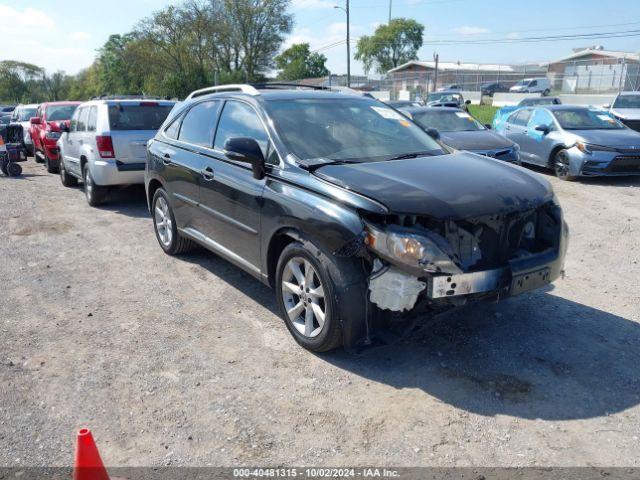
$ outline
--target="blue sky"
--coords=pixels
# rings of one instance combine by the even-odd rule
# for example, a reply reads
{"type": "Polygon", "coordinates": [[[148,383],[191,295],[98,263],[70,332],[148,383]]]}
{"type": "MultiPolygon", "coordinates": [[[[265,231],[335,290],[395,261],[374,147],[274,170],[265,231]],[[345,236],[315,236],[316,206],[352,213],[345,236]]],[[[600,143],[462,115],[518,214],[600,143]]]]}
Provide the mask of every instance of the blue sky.
{"type": "MultiPolygon", "coordinates": [[[[640,0],[618,0],[610,3],[592,0],[533,0],[527,8],[527,0],[393,0],[393,16],[411,17],[425,25],[425,45],[420,52],[421,59],[430,59],[435,49],[443,61],[502,63],[540,62],[561,57],[570,52],[571,48],[599,44],[610,50],[640,52],[640,37],[560,41],[540,43],[475,45],[432,45],[430,40],[475,40],[631,30],[640,30],[640,0]]],[[[131,29],[139,19],[173,2],[166,0],[57,1],[51,0],[0,0],[0,59],[14,59],[28,61],[45,67],[50,71],[62,69],[72,74],[91,63],[96,51],[112,33],[124,33],[131,29]]],[[[291,12],[295,15],[296,25],[286,44],[308,41],[314,49],[345,39],[345,14],[333,5],[344,5],[345,0],[292,0],[291,12]]],[[[389,0],[351,0],[351,29],[353,38],[373,33],[376,26],[387,21],[389,0]]],[[[330,70],[337,73],[346,72],[346,48],[344,44],[321,51],[327,56],[330,70]]],[[[352,73],[362,73],[362,68],[358,62],[352,62],[352,73]]]]}

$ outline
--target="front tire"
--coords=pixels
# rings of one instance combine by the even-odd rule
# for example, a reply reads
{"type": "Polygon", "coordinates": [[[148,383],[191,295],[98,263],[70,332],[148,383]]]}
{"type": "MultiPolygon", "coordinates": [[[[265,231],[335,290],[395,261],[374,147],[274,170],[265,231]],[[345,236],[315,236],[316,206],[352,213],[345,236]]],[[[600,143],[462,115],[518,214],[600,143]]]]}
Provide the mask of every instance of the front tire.
{"type": "Polygon", "coordinates": [[[335,296],[336,286],[330,274],[327,264],[330,260],[314,247],[315,255],[301,243],[295,242],[288,245],[281,254],[277,266],[275,280],[277,302],[286,325],[295,340],[303,347],[314,352],[326,352],[342,345],[342,331],[335,296]]]}
{"type": "Polygon", "coordinates": [[[99,205],[104,202],[107,192],[106,187],[96,185],[92,177],[89,166],[85,165],[83,172],[84,190],[87,201],[90,206],[94,207],[99,205]]]}
{"type": "Polygon", "coordinates": [[[78,182],[77,178],[69,174],[66,170],[66,168],[63,160],[61,158],[60,162],[59,171],[61,182],[65,187],[72,187],[76,186],[78,182]]]}
{"type": "Polygon", "coordinates": [[[45,152],[45,165],[47,172],[51,174],[55,174],[59,171],[57,166],[53,165],[45,152]]]}
{"type": "Polygon", "coordinates": [[[22,173],[22,166],[17,163],[8,163],[7,168],[8,176],[12,177],[16,177],[21,175],[22,173]]]}
{"type": "Polygon", "coordinates": [[[191,240],[184,237],[179,233],[173,210],[169,202],[167,194],[163,188],[158,188],[155,193],[152,202],[152,215],[156,237],[160,245],[164,252],[170,255],[175,255],[186,252],[192,249],[195,245],[191,240]]]}
{"type": "Polygon", "coordinates": [[[555,156],[553,162],[553,168],[556,175],[559,179],[566,181],[572,181],[578,178],[570,174],[570,159],[567,150],[560,150],[555,156]]]}

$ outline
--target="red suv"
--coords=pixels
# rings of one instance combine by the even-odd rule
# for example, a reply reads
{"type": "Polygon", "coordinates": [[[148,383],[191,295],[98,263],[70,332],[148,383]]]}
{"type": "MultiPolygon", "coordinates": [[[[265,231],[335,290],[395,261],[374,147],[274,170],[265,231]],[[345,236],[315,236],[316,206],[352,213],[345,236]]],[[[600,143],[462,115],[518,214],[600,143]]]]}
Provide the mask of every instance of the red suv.
{"type": "Polygon", "coordinates": [[[42,103],[38,108],[35,117],[30,120],[31,125],[30,130],[30,134],[33,141],[34,153],[36,161],[40,163],[45,162],[48,173],[57,173],[59,166],[59,150],[57,146],[57,141],[61,135],[61,124],[69,124],[71,118],[77,107],[82,102],[50,102],[48,103],[42,103]]]}

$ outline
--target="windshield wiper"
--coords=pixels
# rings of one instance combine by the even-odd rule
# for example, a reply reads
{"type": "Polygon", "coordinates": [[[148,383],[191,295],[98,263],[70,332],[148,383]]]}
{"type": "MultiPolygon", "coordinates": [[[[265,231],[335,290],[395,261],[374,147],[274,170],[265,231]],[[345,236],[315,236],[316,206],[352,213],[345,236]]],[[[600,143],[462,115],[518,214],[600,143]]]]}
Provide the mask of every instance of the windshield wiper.
{"type": "Polygon", "coordinates": [[[392,160],[396,160],[409,159],[416,158],[422,156],[436,156],[439,154],[435,153],[434,153],[433,149],[432,151],[426,151],[414,152],[403,154],[388,158],[388,161],[392,160]]]}

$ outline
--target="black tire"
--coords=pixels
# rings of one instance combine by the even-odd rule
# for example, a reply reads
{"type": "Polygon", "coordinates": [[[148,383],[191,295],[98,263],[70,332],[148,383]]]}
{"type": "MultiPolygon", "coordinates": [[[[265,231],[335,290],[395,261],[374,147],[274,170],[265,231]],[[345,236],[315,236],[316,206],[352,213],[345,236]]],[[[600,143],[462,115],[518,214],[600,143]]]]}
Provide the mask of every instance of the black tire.
{"type": "MultiPolygon", "coordinates": [[[[319,249],[309,242],[302,243],[298,242],[293,242],[283,249],[277,264],[275,279],[276,301],[286,325],[295,340],[304,348],[314,352],[325,352],[340,347],[343,343],[342,327],[335,293],[341,291],[341,280],[334,281],[334,277],[339,275],[339,266],[332,264],[332,259],[322,253],[319,249]],[[283,281],[285,269],[290,261],[295,261],[297,258],[310,263],[318,277],[315,281],[320,281],[324,292],[324,297],[322,301],[324,309],[324,324],[319,332],[314,337],[308,336],[298,330],[287,311],[292,309],[292,303],[299,304],[303,301],[302,297],[293,294],[293,300],[286,306],[283,294],[283,281]],[[331,271],[338,273],[331,275],[331,271]]],[[[311,308],[310,296],[306,296],[304,302],[304,308],[311,308]]]]}
{"type": "Polygon", "coordinates": [[[106,196],[108,192],[106,187],[96,185],[92,177],[89,166],[85,165],[83,172],[83,176],[84,188],[85,196],[89,205],[93,207],[97,206],[104,202],[106,196]]]}
{"type": "Polygon", "coordinates": [[[59,171],[61,182],[65,187],[75,187],[78,183],[78,179],[74,176],[69,174],[66,170],[63,160],[61,158],[60,162],[59,171]]]}
{"type": "Polygon", "coordinates": [[[542,93],[542,96],[546,96],[545,97],[549,95],[550,94],[550,90],[549,89],[545,89],[542,93]]]}
{"type": "Polygon", "coordinates": [[[163,251],[169,255],[176,255],[187,252],[193,249],[196,245],[193,241],[181,235],[177,228],[174,212],[169,201],[168,195],[164,189],[158,188],[154,194],[151,211],[156,237],[163,251]],[[163,201],[166,206],[165,215],[170,221],[169,227],[171,236],[168,242],[163,237],[156,213],[156,208],[160,208],[160,210],[164,210],[159,206],[163,201]]]}
{"type": "Polygon", "coordinates": [[[12,177],[16,177],[21,175],[22,173],[22,166],[17,163],[9,163],[7,166],[7,171],[9,176],[12,177]]]}
{"type": "Polygon", "coordinates": [[[39,155],[39,151],[34,149],[34,159],[36,163],[44,163],[44,161],[43,156],[41,156],[39,155]]]}
{"type": "Polygon", "coordinates": [[[59,170],[57,166],[52,164],[45,152],[45,166],[48,173],[55,174],[59,172],[59,170]]]}
{"type": "Polygon", "coordinates": [[[568,154],[566,150],[562,149],[557,152],[554,157],[552,166],[557,178],[566,181],[573,181],[577,178],[569,173],[570,161],[568,154]]]}
{"type": "Polygon", "coordinates": [[[7,170],[8,164],[9,164],[7,159],[4,159],[0,160],[0,170],[4,175],[8,176],[8,168],[7,170]]]}

